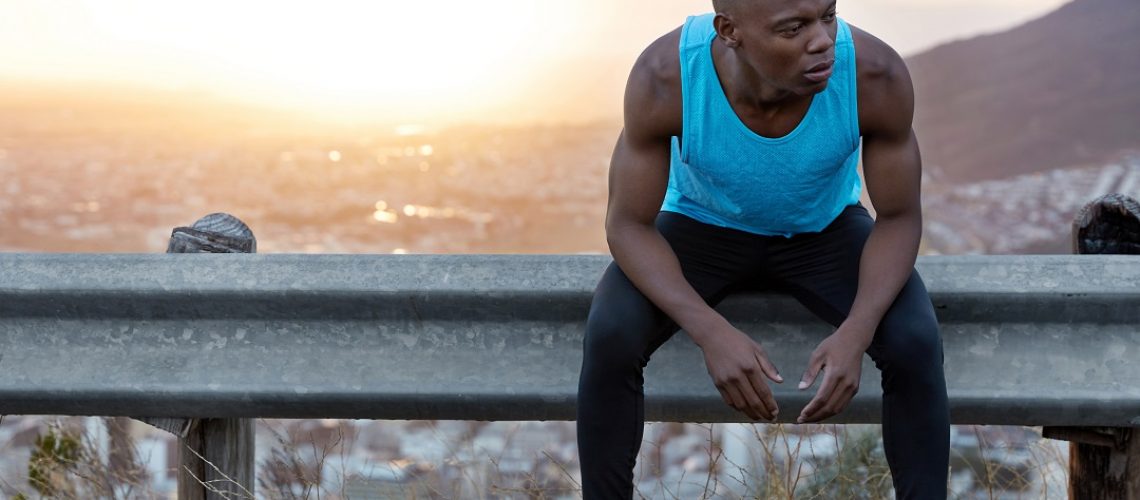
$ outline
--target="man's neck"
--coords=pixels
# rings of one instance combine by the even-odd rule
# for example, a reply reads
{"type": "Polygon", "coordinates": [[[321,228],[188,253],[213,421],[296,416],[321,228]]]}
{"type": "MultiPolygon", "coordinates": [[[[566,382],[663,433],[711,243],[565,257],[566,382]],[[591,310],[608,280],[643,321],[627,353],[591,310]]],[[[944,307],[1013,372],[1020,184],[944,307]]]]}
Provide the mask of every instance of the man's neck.
{"type": "Polygon", "coordinates": [[[736,107],[746,107],[768,115],[774,115],[794,104],[800,103],[805,97],[775,86],[755,68],[739,58],[734,50],[718,43],[719,46],[714,53],[718,53],[719,57],[714,58],[718,71],[725,75],[722,85],[731,103],[736,107]]]}

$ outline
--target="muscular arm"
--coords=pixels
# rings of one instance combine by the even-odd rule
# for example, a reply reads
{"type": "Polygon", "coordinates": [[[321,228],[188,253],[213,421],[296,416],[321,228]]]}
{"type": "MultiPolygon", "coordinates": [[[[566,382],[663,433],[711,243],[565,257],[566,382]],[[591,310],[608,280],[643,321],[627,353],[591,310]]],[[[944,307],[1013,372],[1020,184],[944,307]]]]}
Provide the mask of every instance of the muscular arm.
{"type": "Polygon", "coordinates": [[[609,176],[609,196],[606,223],[607,240],[615,261],[641,292],[700,343],[702,333],[724,319],[710,307],[685,280],[676,255],[654,225],[667,188],[671,150],[671,137],[681,133],[680,84],[672,85],[669,70],[661,67],[662,46],[655,44],[639,60],[632,73],[626,90],[624,127],[613,154],[609,176]]]}
{"type": "Polygon", "coordinates": [[[860,90],[860,122],[863,133],[863,170],[869,196],[876,210],[876,221],[862,253],[857,294],[845,326],[850,325],[850,331],[865,347],[869,345],[880,321],[913,271],[922,231],[922,218],[920,202],[921,162],[917,141],[912,126],[914,95],[910,78],[902,59],[884,44],[880,62],[868,61],[869,83],[860,90]]]}
{"type": "Polygon", "coordinates": [[[765,372],[774,381],[780,378],[759,346],[729,324],[727,320],[705,302],[686,280],[676,254],[656,228],[655,221],[663,200],[668,182],[672,137],[682,133],[680,74],[677,50],[678,31],[651,45],[634,66],[625,95],[624,129],[617,142],[611,163],[606,231],[611,252],[617,264],[643,294],[686,331],[704,351],[709,372],[727,404],[755,419],[773,419],[777,411],[776,403],[762,377],[765,372]]]}
{"type": "Polygon", "coordinates": [[[811,385],[822,368],[825,376],[816,395],[801,413],[800,422],[820,421],[842,411],[858,389],[862,354],[870,345],[879,323],[912,273],[918,250],[922,228],[920,197],[921,161],[917,142],[912,127],[914,96],[910,77],[900,56],[882,42],[853,27],[858,57],[859,118],[863,139],[863,168],[867,189],[878,216],[862,252],[857,293],[848,317],[835,333],[821,344],[810,361],[800,389],[811,385]]]}

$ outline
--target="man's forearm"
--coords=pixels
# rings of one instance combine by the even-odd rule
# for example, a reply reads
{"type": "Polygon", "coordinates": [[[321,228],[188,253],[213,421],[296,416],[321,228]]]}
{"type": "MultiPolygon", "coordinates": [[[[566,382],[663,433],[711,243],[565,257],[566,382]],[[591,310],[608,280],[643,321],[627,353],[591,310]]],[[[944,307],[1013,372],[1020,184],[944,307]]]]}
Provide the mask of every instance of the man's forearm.
{"type": "Polygon", "coordinates": [[[698,345],[702,345],[704,332],[712,331],[715,325],[726,320],[703,300],[684,277],[679,261],[667,242],[654,227],[631,225],[608,231],[608,238],[612,255],[623,272],[646,297],[689,334],[698,345]]]}
{"type": "Polygon", "coordinates": [[[880,217],[876,222],[864,247],[860,263],[858,290],[853,304],[843,329],[853,335],[865,346],[870,344],[879,323],[911,275],[916,261],[922,228],[921,212],[890,217],[880,217]]]}

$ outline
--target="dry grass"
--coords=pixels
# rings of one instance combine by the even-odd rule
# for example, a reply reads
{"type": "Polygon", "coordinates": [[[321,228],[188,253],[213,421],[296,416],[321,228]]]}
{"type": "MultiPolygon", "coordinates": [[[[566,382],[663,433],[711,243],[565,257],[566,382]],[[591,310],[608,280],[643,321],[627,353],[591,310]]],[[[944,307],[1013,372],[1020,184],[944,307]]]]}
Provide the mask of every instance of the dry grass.
{"type": "MultiPolygon", "coordinates": [[[[433,422],[405,423],[404,428],[429,435],[442,446],[445,460],[425,466],[426,460],[378,460],[362,464],[351,459],[360,436],[341,421],[323,439],[280,421],[259,421],[271,438],[268,451],[257,462],[257,495],[244,488],[225,487],[233,482],[218,470],[221,481],[201,484],[227,499],[309,500],[358,498],[370,489],[385,498],[562,499],[581,497],[576,458],[547,444],[534,450],[534,436],[558,427],[545,424],[508,424],[501,439],[477,439],[482,423],[468,423],[465,432],[446,431],[433,422]]],[[[650,424],[643,447],[636,472],[639,498],[661,499],[881,499],[893,498],[890,475],[882,451],[880,426],[817,426],[714,424],[650,424]],[[681,463],[662,463],[666,454],[681,463]]],[[[1013,428],[961,427],[955,432],[977,435],[976,446],[957,446],[952,452],[950,497],[964,500],[1022,498],[1066,498],[1067,444],[1046,440],[991,439],[1023,431],[1013,428]]],[[[143,458],[132,445],[113,468],[83,431],[56,423],[50,423],[28,468],[39,471],[26,488],[16,488],[25,498],[100,499],[128,500],[162,498],[150,488],[143,458]]]]}
{"type": "MultiPolygon", "coordinates": [[[[158,498],[158,494],[151,489],[145,463],[150,457],[141,456],[137,448],[129,440],[116,447],[109,457],[104,457],[92,437],[81,428],[66,425],[59,419],[48,421],[45,431],[39,434],[27,467],[28,488],[14,488],[21,491],[12,497],[18,500],[35,498],[70,499],[102,499],[129,500],[158,498]]],[[[125,425],[123,419],[101,418],[103,424],[114,434],[113,427],[125,425]]]]}

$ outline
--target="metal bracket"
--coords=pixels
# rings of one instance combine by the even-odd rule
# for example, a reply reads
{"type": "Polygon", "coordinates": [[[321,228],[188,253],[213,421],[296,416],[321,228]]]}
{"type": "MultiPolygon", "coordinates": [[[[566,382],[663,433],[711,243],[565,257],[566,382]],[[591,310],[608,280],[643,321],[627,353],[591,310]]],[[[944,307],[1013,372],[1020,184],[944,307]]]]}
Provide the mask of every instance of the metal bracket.
{"type": "Polygon", "coordinates": [[[168,418],[158,418],[136,417],[134,419],[148,424],[157,428],[171,433],[180,438],[186,438],[190,431],[194,419],[168,418]]]}

